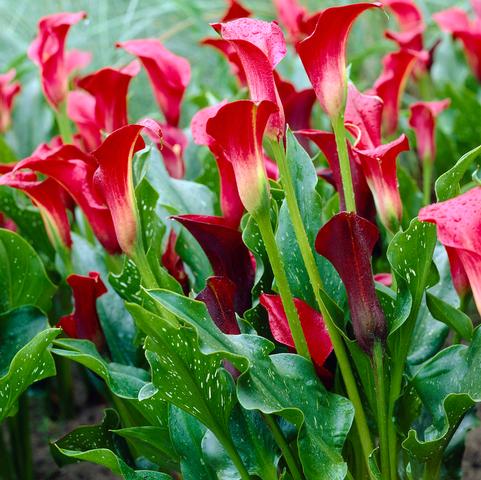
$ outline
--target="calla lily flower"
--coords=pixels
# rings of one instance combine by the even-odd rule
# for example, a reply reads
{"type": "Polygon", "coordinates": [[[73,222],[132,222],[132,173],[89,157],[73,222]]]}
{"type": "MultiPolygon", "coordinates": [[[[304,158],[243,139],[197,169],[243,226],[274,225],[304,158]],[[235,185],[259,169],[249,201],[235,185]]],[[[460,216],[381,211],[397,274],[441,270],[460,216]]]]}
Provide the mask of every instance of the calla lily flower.
{"type": "Polygon", "coordinates": [[[90,272],[88,276],[73,274],[67,278],[67,282],[71,287],[74,299],[74,303],[75,309],[73,313],[61,318],[58,324],[69,337],[90,340],[100,349],[104,346],[105,340],[97,312],[96,300],[108,291],[97,272],[90,272]]]}
{"type": "Polygon", "coordinates": [[[234,310],[241,316],[251,305],[251,291],[254,282],[255,270],[248,250],[242,240],[241,232],[229,226],[222,217],[198,215],[181,215],[172,217],[183,225],[197,240],[209,259],[215,276],[227,277],[235,286],[234,310]]]}
{"type": "Polygon", "coordinates": [[[393,283],[393,278],[391,273],[379,273],[374,275],[374,279],[377,283],[378,282],[387,287],[391,287],[393,283]]]}
{"type": "Polygon", "coordinates": [[[162,264],[173,278],[174,276],[181,286],[183,291],[187,295],[189,291],[189,280],[184,267],[181,257],[177,253],[175,249],[177,238],[174,230],[171,230],[168,239],[165,251],[162,256],[162,264]]]}
{"type": "Polygon", "coordinates": [[[400,27],[400,32],[386,31],[385,36],[399,44],[399,48],[405,48],[419,51],[423,49],[423,32],[425,28],[421,12],[413,0],[383,0],[383,4],[393,13],[400,27]]]}
{"type": "MultiPolygon", "coordinates": [[[[311,357],[316,366],[322,368],[325,362],[333,350],[333,348],[330,337],[321,314],[314,310],[306,303],[298,298],[294,298],[294,303],[296,307],[311,357]]],[[[270,329],[275,340],[294,349],[294,343],[285,312],[279,295],[262,294],[260,297],[260,302],[268,313],[270,329]]]]}
{"type": "MultiPolygon", "coordinates": [[[[308,13],[306,9],[299,4],[297,0],[273,0],[273,3],[280,21],[287,31],[289,35],[289,41],[294,44],[296,44],[306,36],[312,32],[306,32],[306,20],[308,17],[308,13]]],[[[314,28],[315,24],[314,24],[312,29],[314,28]]]]}
{"type": "Polygon", "coordinates": [[[356,138],[355,147],[361,149],[371,149],[381,145],[381,128],[382,122],[383,102],[381,98],[376,96],[363,94],[358,91],[354,84],[350,83],[348,86],[348,90],[346,106],[344,118],[346,127],[356,138]]]}
{"type": "Polygon", "coordinates": [[[238,192],[241,200],[247,211],[254,215],[267,211],[269,203],[269,193],[266,169],[262,147],[263,135],[271,115],[277,111],[277,106],[269,101],[263,101],[258,104],[248,100],[240,100],[223,105],[214,116],[207,121],[206,133],[213,139],[216,151],[223,155],[232,165],[236,180],[238,192]]]}
{"type": "Polygon", "coordinates": [[[6,229],[16,233],[17,230],[17,226],[13,220],[7,217],[1,212],[0,213],[0,228],[6,229]]]}
{"type": "Polygon", "coordinates": [[[223,216],[228,224],[234,228],[238,228],[244,211],[244,207],[240,199],[236,183],[233,165],[224,155],[221,148],[216,148],[214,139],[207,134],[207,121],[215,116],[221,107],[225,106],[226,100],[216,105],[202,109],[195,114],[191,122],[191,129],[194,142],[198,145],[207,146],[213,154],[217,164],[220,178],[220,203],[223,216]]]}
{"type": "Polygon", "coordinates": [[[420,59],[426,59],[426,52],[417,52],[413,50],[400,50],[396,52],[388,54],[383,60],[383,70],[374,85],[372,93],[382,99],[384,103],[383,116],[383,124],[386,135],[391,135],[395,133],[398,125],[399,107],[402,95],[408,78],[416,61],[420,59]]]}
{"type": "Polygon", "coordinates": [[[66,70],[68,75],[75,74],[89,65],[92,59],[92,52],[84,51],[73,49],[66,52],[65,54],[66,70]]]}
{"type": "Polygon", "coordinates": [[[414,129],[416,135],[417,149],[419,157],[423,162],[434,162],[436,155],[435,130],[436,122],[436,117],[443,111],[449,107],[450,103],[449,99],[429,102],[416,102],[410,106],[411,115],[409,121],[410,126],[414,129]]]}
{"type": "Polygon", "coordinates": [[[316,27],[311,35],[297,45],[297,50],[305,69],[322,107],[331,119],[339,116],[344,109],[346,97],[347,80],[346,75],[346,45],[351,28],[354,22],[360,14],[369,9],[383,6],[377,2],[371,3],[363,2],[355,4],[324,9],[319,16],[316,27]]]}
{"type": "Polygon", "coordinates": [[[371,355],[375,341],[384,342],[387,334],[385,318],[375,291],[373,275],[370,261],[373,249],[379,237],[378,231],[375,225],[354,213],[348,212],[341,212],[333,217],[320,230],[317,236],[315,244],[316,251],[331,262],[343,281],[347,294],[354,334],[359,346],[367,353],[371,355]]]}
{"type": "Polygon", "coordinates": [[[70,226],[66,210],[64,199],[64,192],[62,188],[55,180],[48,178],[42,181],[38,180],[36,174],[32,172],[22,172],[18,171],[4,174],[0,178],[0,185],[4,185],[21,190],[26,194],[39,209],[43,221],[49,238],[53,246],[63,245],[69,248],[71,245],[70,226]]]}
{"type": "Polygon", "coordinates": [[[196,299],[205,303],[210,315],[214,322],[224,334],[236,335],[241,333],[237,322],[235,310],[235,302],[236,286],[228,277],[214,276],[208,278],[206,288],[200,292],[196,299]]]}
{"type": "Polygon", "coordinates": [[[117,46],[138,57],[147,72],[153,90],[154,96],[160,109],[163,113],[167,124],[174,126],[178,126],[180,115],[180,107],[186,89],[190,81],[191,73],[189,62],[184,58],[174,54],[164,47],[160,41],[156,39],[136,39],[117,43],[117,46]]]}
{"type": "Polygon", "coordinates": [[[400,196],[396,170],[396,164],[397,158],[400,153],[409,149],[409,143],[407,137],[403,134],[397,139],[387,144],[372,149],[364,150],[355,150],[358,156],[365,177],[373,195],[377,211],[384,226],[395,233],[402,218],[402,202],[400,196]]]}
{"type": "Polygon", "coordinates": [[[54,109],[58,109],[59,106],[66,98],[68,90],[68,75],[71,68],[65,53],[65,43],[70,27],[86,17],[86,12],[77,12],[75,13],[59,13],[43,17],[38,23],[38,35],[29,47],[28,54],[29,58],[40,68],[42,87],[45,97],[54,109]]]}
{"type": "Polygon", "coordinates": [[[251,16],[252,12],[241,4],[238,0],[228,0],[228,7],[221,20],[221,22],[228,22],[240,18],[246,18],[251,16]]]}
{"type": "Polygon", "coordinates": [[[265,100],[269,100],[278,106],[278,111],[270,118],[267,134],[276,139],[283,135],[285,126],[283,109],[276,86],[273,73],[274,69],[286,54],[286,44],[280,27],[274,22],[267,22],[254,19],[242,18],[229,22],[212,24],[213,28],[219,33],[224,40],[229,41],[236,51],[245,73],[251,100],[258,102],[265,100]]]}
{"type": "Polygon", "coordinates": [[[107,133],[110,133],[128,124],[127,107],[127,96],[130,80],[140,72],[140,65],[137,61],[133,61],[128,65],[120,69],[111,68],[111,67],[104,68],[79,80],[78,86],[92,95],[95,99],[95,118],[99,128],[107,133]]]}
{"type": "Polygon", "coordinates": [[[465,54],[468,62],[476,78],[481,82],[481,12],[478,3],[472,2],[476,15],[476,19],[472,22],[465,11],[457,7],[450,8],[446,10],[437,13],[433,15],[433,19],[437,22],[440,28],[444,31],[451,34],[453,38],[461,41],[465,50],[465,54]]]}
{"type": "Polygon", "coordinates": [[[13,69],[10,69],[7,73],[0,75],[0,133],[5,133],[11,125],[11,114],[15,97],[20,93],[21,89],[20,83],[13,81],[17,72],[13,69]]]}
{"type": "Polygon", "coordinates": [[[466,278],[469,281],[477,308],[481,315],[481,187],[478,186],[457,197],[422,208],[419,213],[419,220],[436,224],[438,240],[444,245],[448,253],[454,285],[462,298],[466,294],[467,286],[466,278]]]}

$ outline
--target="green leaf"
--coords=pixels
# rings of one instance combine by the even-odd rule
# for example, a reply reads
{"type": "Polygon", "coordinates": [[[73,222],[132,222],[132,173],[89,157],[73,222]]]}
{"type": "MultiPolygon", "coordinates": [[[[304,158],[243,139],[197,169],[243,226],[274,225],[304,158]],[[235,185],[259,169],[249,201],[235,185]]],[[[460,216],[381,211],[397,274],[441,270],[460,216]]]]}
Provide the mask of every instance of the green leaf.
{"type": "Polygon", "coordinates": [[[17,157],[13,151],[6,142],[4,136],[0,134],[0,163],[4,164],[8,163],[12,163],[17,161],[17,157]]]}
{"type": "Polygon", "coordinates": [[[51,445],[52,452],[58,463],[62,464],[83,461],[87,461],[107,467],[111,471],[127,480],[172,480],[169,475],[155,471],[143,470],[135,470],[128,465],[129,457],[127,446],[112,431],[120,426],[119,418],[115,410],[107,409],[103,421],[100,425],[79,427],[51,445]]]}
{"type": "Polygon", "coordinates": [[[200,347],[203,353],[221,355],[227,359],[242,373],[237,382],[237,395],[242,406],[248,410],[259,410],[267,414],[278,414],[296,426],[298,430],[298,446],[300,459],[307,477],[314,480],[343,479],[347,471],[347,466],[342,457],[342,447],[353,420],[353,407],[347,399],[328,392],[319,380],[312,364],[300,356],[290,354],[268,355],[275,347],[269,340],[253,335],[226,335],[221,332],[211,319],[203,303],[164,290],[148,291],[150,296],[181,320],[194,327],[198,332],[200,347]]]}
{"type": "Polygon", "coordinates": [[[5,417],[14,413],[16,403],[20,395],[33,383],[42,379],[55,375],[55,366],[48,348],[55,337],[60,333],[60,329],[49,329],[47,318],[38,309],[31,307],[22,307],[0,315],[0,424],[5,417]]]}
{"type": "Polygon", "coordinates": [[[427,291],[426,299],[428,308],[435,319],[444,323],[459,334],[462,339],[471,340],[473,332],[473,327],[471,319],[462,311],[452,306],[448,303],[428,292],[427,291]]]}
{"type": "Polygon", "coordinates": [[[51,299],[56,289],[55,285],[49,279],[42,262],[35,251],[25,240],[15,233],[8,230],[0,229],[0,262],[3,266],[0,270],[0,313],[25,305],[38,306],[42,311],[48,311],[51,304],[51,299]]]}
{"type": "Polygon", "coordinates": [[[481,145],[464,154],[453,167],[438,178],[435,184],[435,188],[438,201],[444,201],[459,195],[461,190],[460,183],[468,169],[481,152],[481,145]]]}

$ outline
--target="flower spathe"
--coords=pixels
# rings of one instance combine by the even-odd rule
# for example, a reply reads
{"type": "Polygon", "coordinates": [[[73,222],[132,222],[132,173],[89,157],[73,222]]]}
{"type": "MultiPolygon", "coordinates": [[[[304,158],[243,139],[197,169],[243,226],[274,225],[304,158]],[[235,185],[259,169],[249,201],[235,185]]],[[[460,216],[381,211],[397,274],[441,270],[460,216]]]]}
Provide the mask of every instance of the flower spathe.
{"type": "Polygon", "coordinates": [[[436,224],[438,240],[445,246],[448,253],[454,285],[462,297],[466,292],[466,278],[468,278],[477,308],[481,314],[481,187],[478,186],[461,195],[443,202],[432,204],[421,209],[419,213],[419,220],[436,224]]]}
{"type": "Polygon", "coordinates": [[[223,105],[212,118],[207,121],[206,133],[215,141],[215,147],[233,166],[238,192],[241,200],[247,211],[254,215],[267,212],[269,203],[269,194],[266,169],[262,147],[263,136],[271,116],[278,111],[277,106],[269,101],[263,101],[258,104],[249,100],[240,100],[223,105]]]}
{"type": "Polygon", "coordinates": [[[28,56],[40,69],[41,75],[42,87],[45,97],[54,109],[58,109],[59,105],[65,100],[68,90],[68,76],[72,63],[67,62],[65,50],[65,44],[67,35],[71,26],[77,23],[86,17],[86,13],[82,11],[74,13],[59,13],[46,16],[40,19],[38,23],[38,35],[31,44],[28,50],[28,56]]]}
{"type": "Polygon", "coordinates": [[[363,2],[350,5],[328,8],[321,12],[318,18],[316,26],[312,34],[297,45],[297,50],[318,99],[322,107],[331,118],[337,118],[344,109],[347,83],[346,72],[346,47],[348,38],[352,25],[359,15],[369,9],[383,6],[378,2],[371,3],[363,2]]]}
{"type": "Polygon", "coordinates": [[[88,276],[73,274],[67,278],[67,282],[72,290],[75,308],[73,313],[65,316],[61,318],[58,324],[69,337],[89,340],[93,342],[97,348],[101,349],[105,341],[97,311],[96,302],[98,298],[107,292],[106,288],[100,277],[99,273],[95,272],[90,272],[88,276]]]}
{"type": "Polygon", "coordinates": [[[190,63],[184,58],[174,54],[164,47],[160,41],[156,39],[136,39],[117,43],[117,46],[138,57],[147,72],[155,98],[160,109],[163,113],[167,124],[173,126],[178,126],[180,115],[181,103],[187,87],[190,81],[191,76],[190,63]]]}
{"type": "Polygon", "coordinates": [[[20,93],[21,89],[20,83],[14,81],[16,73],[14,68],[3,74],[0,75],[0,133],[5,133],[11,125],[11,115],[15,97],[20,93]]]}

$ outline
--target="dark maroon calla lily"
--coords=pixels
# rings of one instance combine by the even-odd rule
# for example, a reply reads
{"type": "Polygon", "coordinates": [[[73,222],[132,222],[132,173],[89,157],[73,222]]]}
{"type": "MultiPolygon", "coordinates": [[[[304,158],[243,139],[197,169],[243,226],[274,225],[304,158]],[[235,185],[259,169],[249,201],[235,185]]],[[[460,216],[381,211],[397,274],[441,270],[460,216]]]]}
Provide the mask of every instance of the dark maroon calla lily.
{"type": "Polygon", "coordinates": [[[75,310],[72,314],[62,317],[57,325],[62,328],[69,337],[90,340],[100,349],[104,346],[105,340],[98,316],[96,304],[96,300],[108,291],[97,272],[90,272],[88,276],[73,274],[67,278],[67,282],[70,286],[73,294],[75,310]]]}
{"type": "Polygon", "coordinates": [[[28,56],[40,69],[41,74],[42,88],[46,98],[53,108],[57,109],[61,103],[65,100],[68,90],[68,74],[71,67],[67,61],[65,50],[65,44],[67,35],[70,27],[86,17],[86,12],[78,12],[74,13],[58,13],[43,17],[38,23],[38,35],[31,44],[28,50],[28,56]]]}
{"type": "Polygon", "coordinates": [[[15,69],[10,69],[7,73],[0,75],[0,133],[5,133],[11,125],[11,114],[15,97],[20,93],[21,89],[20,83],[12,81],[15,79],[16,73],[15,69]]]}
{"type": "Polygon", "coordinates": [[[236,319],[235,306],[235,296],[237,288],[235,284],[227,277],[214,276],[208,278],[206,288],[199,293],[196,299],[205,303],[211,317],[215,323],[223,333],[231,335],[236,335],[241,333],[236,319]]]}
{"type": "Polygon", "coordinates": [[[403,92],[408,78],[416,61],[422,59],[426,60],[427,56],[426,52],[417,52],[413,50],[402,50],[386,55],[383,60],[383,70],[374,85],[372,93],[376,95],[382,99],[384,103],[383,114],[383,125],[386,135],[391,135],[395,133],[398,125],[399,107],[403,92]]]}
{"type": "MultiPolygon", "coordinates": [[[[330,337],[321,314],[312,308],[306,303],[298,298],[294,298],[294,303],[296,307],[307,344],[312,359],[317,366],[322,368],[326,360],[331,353],[333,349],[330,337]]],[[[292,348],[295,346],[280,296],[276,295],[262,294],[260,297],[260,302],[268,312],[270,329],[275,340],[292,348]]]]}
{"type": "Polygon", "coordinates": [[[228,103],[219,108],[215,116],[207,121],[206,133],[213,139],[216,151],[223,155],[232,164],[235,175],[238,192],[241,200],[247,211],[254,215],[260,212],[264,212],[268,207],[268,188],[266,168],[262,148],[263,135],[272,114],[277,111],[277,106],[269,101],[263,101],[258,104],[248,100],[241,100],[228,103]]]}
{"type": "Polygon", "coordinates": [[[127,107],[127,96],[130,80],[140,72],[140,65],[137,61],[133,61],[128,65],[120,69],[111,68],[111,67],[104,68],[79,80],[78,86],[91,94],[95,99],[95,116],[98,127],[108,133],[110,133],[128,124],[127,107]]]}
{"type": "Polygon", "coordinates": [[[409,143],[407,137],[403,134],[397,139],[387,144],[372,149],[364,150],[355,150],[358,156],[364,175],[373,195],[377,211],[384,226],[390,230],[395,232],[402,219],[402,202],[400,196],[396,170],[397,158],[400,153],[409,149],[409,143]]]}
{"type": "Polygon", "coordinates": [[[229,41],[236,51],[245,73],[251,100],[258,102],[266,100],[272,102],[278,106],[278,111],[270,118],[267,134],[276,139],[284,134],[284,113],[274,79],[273,70],[286,54],[286,44],[281,30],[275,22],[267,22],[254,19],[242,18],[229,22],[212,24],[213,28],[219,33],[224,40],[229,41]]]}
{"type": "Polygon", "coordinates": [[[322,11],[318,18],[316,27],[311,35],[297,45],[297,50],[305,69],[322,107],[331,119],[339,116],[344,109],[347,84],[346,71],[346,45],[351,28],[354,22],[360,14],[369,9],[383,6],[377,2],[371,3],[363,2],[350,5],[329,8],[322,11]]]}
{"type": "Polygon", "coordinates": [[[481,187],[478,186],[459,196],[446,201],[430,205],[421,209],[419,213],[419,220],[436,224],[438,240],[445,246],[448,253],[454,285],[462,298],[466,293],[466,278],[468,278],[477,308],[481,314],[481,187]]]}
{"type": "Polygon", "coordinates": [[[173,278],[174,277],[182,287],[183,292],[187,295],[189,291],[189,280],[184,267],[181,257],[177,253],[175,249],[177,238],[174,230],[171,230],[168,239],[165,251],[162,256],[162,264],[173,278]]]}
{"type": "Polygon", "coordinates": [[[228,224],[234,228],[239,226],[244,210],[237,188],[233,166],[223,154],[222,149],[216,148],[214,139],[207,134],[207,121],[215,116],[221,107],[225,105],[226,100],[216,105],[202,109],[195,114],[191,122],[191,129],[194,142],[199,145],[207,146],[213,154],[217,164],[220,178],[220,200],[223,216],[228,224]]]}
{"type": "Polygon", "coordinates": [[[53,246],[63,245],[69,248],[71,245],[70,226],[65,206],[63,189],[55,180],[48,178],[42,181],[38,180],[36,174],[32,172],[11,172],[0,176],[0,185],[4,185],[21,190],[26,194],[39,209],[46,231],[53,246]]]}
{"type": "Polygon", "coordinates": [[[180,109],[182,100],[186,89],[190,81],[191,73],[189,62],[184,58],[176,55],[165,48],[159,40],[155,39],[136,39],[117,43],[117,46],[138,57],[139,58],[148,74],[155,98],[160,109],[163,113],[167,124],[174,126],[178,126],[180,115],[180,109]]]}
{"type": "Polygon", "coordinates": [[[236,312],[241,316],[251,305],[251,290],[253,286],[255,271],[247,248],[243,242],[241,232],[229,226],[222,217],[198,215],[181,215],[172,217],[182,224],[197,240],[209,259],[215,276],[226,277],[233,282],[236,287],[234,305],[236,312]]]}
{"type": "Polygon", "coordinates": [[[416,102],[410,106],[411,115],[409,121],[410,126],[414,129],[416,136],[417,149],[419,157],[423,162],[434,162],[436,155],[435,128],[437,116],[443,111],[449,107],[450,103],[449,99],[429,102],[416,102]]]}
{"type": "Polygon", "coordinates": [[[385,318],[375,291],[374,282],[370,259],[379,235],[375,225],[354,213],[342,212],[335,216],[321,228],[317,236],[315,245],[316,251],[330,261],[339,274],[346,288],[355,338],[366,353],[371,354],[376,341],[384,342],[387,334],[385,318]]]}
{"type": "MultiPolygon", "coordinates": [[[[327,180],[334,186],[339,194],[340,209],[345,210],[344,192],[342,186],[342,181],[335,137],[333,133],[314,130],[302,130],[295,133],[298,135],[311,140],[315,143],[325,156],[330,166],[329,177],[324,176],[328,172],[321,172],[321,176],[327,180]]],[[[360,165],[358,163],[356,154],[348,143],[348,151],[351,169],[351,173],[355,195],[356,206],[359,214],[367,219],[373,219],[375,215],[375,211],[373,198],[360,165]]]]}

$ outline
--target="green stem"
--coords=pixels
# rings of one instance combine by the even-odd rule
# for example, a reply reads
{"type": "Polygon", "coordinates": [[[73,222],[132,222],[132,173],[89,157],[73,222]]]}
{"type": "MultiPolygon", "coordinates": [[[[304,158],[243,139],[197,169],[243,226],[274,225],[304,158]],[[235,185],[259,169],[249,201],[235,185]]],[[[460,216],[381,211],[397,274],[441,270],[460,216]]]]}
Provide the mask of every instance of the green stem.
{"type": "Polygon", "coordinates": [[[370,434],[365,413],[343,340],[330,314],[321,297],[320,292],[323,286],[311,246],[308,239],[298,204],[291,175],[288,166],[284,148],[279,144],[273,144],[274,155],[280,171],[282,183],[285,191],[286,200],[294,230],[301,254],[308,273],[309,279],[312,286],[317,303],[322,315],[331,340],[348,395],[355,408],[355,422],[359,435],[366,463],[373,448],[370,434]]]}
{"type": "Polygon", "coordinates": [[[298,354],[310,360],[310,356],[296,307],[295,306],[288,282],[285,268],[278,249],[269,216],[269,212],[265,212],[257,214],[255,218],[257,223],[268,255],[285,312],[295,345],[298,354]]]}
{"type": "Polygon", "coordinates": [[[69,144],[73,143],[73,135],[69,118],[68,119],[66,108],[66,102],[62,102],[59,106],[58,110],[55,113],[57,123],[59,130],[61,136],[64,144],[69,144]]]}
{"type": "Polygon", "coordinates": [[[7,446],[4,436],[4,431],[1,424],[0,427],[0,465],[2,465],[2,475],[4,476],[4,480],[15,480],[14,469],[12,459],[12,455],[10,451],[7,446]]]}
{"type": "Polygon", "coordinates": [[[281,450],[282,453],[292,476],[293,480],[303,480],[304,476],[301,472],[300,467],[285,438],[278,424],[275,419],[271,415],[264,414],[263,417],[266,423],[270,429],[272,433],[274,439],[281,450]]]}
{"type": "Polygon", "coordinates": [[[351,170],[346,140],[346,134],[344,124],[344,116],[342,112],[336,117],[331,119],[332,126],[335,136],[342,181],[346,211],[351,212],[356,212],[355,198],[352,180],[351,170]]]}
{"type": "Polygon", "coordinates": [[[216,434],[217,438],[224,448],[238,471],[240,475],[242,480],[251,480],[249,473],[244,464],[232,441],[229,437],[224,435],[217,432],[216,434]]]}
{"type": "Polygon", "coordinates": [[[143,284],[148,289],[153,289],[158,288],[158,283],[148,261],[147,257],[139,241],[134,251],[131,256],[137,267],[141,276],[143,284]]]}
{"type": "Polygon", "coordinates": [[[424,205],[429,205],[431,202],[431,186],[432,180],[433,164],[430,158],[424,158],[423,161],[423,201],[424,205]]]}
{"type": "Polygon", "coordinates": [[[74,417],[73,387],[72,376],[72,367],[69,359],[60,357],[56,357],[55,360],[57,372],[57,386],[60,404],[60,414],[63,419],[70,419],[74,417]]]}
{"type": "Polygon", "coordinates": [[[381,475],[383,479],[387,480],[391,477],[390,472],[389,454],[388,433],[388,418],[386,408],[385,374],[384,369],[383,347],[381,342],[377,341],[374,346],[373,353],[373,364],[376,388],[375,388],[377,408],[377,419],[379,435],[379,443],[381,462],[381,475]]]}
{"type": "Polygon", "coordinates": [[[440,456],[435,456],[434,458],[426,463],[424,473],[423,480],[437,480],[440,478],[441,466],[441,461],[440,456]]]}

